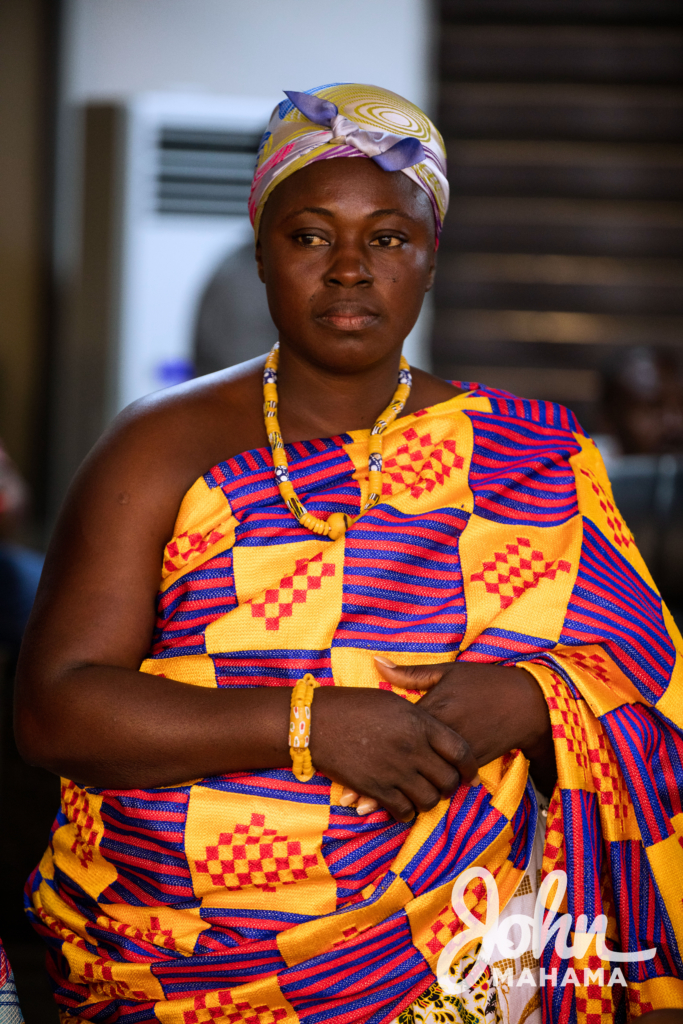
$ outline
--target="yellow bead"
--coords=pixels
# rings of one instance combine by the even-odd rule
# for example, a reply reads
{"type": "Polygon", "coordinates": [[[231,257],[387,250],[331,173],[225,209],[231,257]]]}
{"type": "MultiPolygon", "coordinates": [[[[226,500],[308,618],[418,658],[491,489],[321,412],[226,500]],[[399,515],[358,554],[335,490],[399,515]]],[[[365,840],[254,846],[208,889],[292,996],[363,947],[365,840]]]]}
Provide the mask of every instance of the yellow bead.
{"type": "Polygon", "coordinates": [[[334,513],[328,518],[327,523],[329,527],[329,537],[334,541],[343,536],[351,525],[349,516],[343,513],[334,513]]]}

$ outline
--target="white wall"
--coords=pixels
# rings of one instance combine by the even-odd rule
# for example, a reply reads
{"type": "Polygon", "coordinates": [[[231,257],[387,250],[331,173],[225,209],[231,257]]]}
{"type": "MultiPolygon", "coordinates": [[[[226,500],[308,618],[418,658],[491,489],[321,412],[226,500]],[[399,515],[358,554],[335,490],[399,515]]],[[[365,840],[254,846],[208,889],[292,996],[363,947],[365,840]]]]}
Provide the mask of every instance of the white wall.
{"type": "Polygon", "coordinates": [[[421,106],[430,106],[429,84],[431,0],[205,0],[67,0],[64,91],[66,100],[81,101],[88,98],[139,91],[194,88],[227,94],[281,97],[283,89],[302,90],[337,81],[362,81],[392,89],[421,106]]]}
{"type": "MultiPolygon", "coordinates": [[[[356,81],[380,85],[401,94],[431,113],[432,99],[432,50],[433,0],[188,0],[65,0],[61,87],[62,106],[56,264],[59,276],[67,278],[73,234],[70,213],[78,186],[78,134],[67,108],[93,99],[153,91],[196,91],[269,98],[278,103],[285,89],[303,90],[333,82],[356,81]]],[[[429,369],[432,304],[428,299],[418,323],[403,346],[410,362],[429,369]]]]}

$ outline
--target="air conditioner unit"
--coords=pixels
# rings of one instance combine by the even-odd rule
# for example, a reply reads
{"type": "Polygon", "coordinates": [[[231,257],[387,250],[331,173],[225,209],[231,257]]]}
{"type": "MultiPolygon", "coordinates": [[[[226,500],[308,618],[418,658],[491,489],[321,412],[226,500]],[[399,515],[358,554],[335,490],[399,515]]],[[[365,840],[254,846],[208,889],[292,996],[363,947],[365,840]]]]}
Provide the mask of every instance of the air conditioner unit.
{"type": "Polygon", "coordinates": [[[259,141],[277,99],[170,94],[144,94],[126,100],[88,104],[82,112],[82,170],[76,203],[79,241],[57,358],[53,434],[53,499],[58,500],[83,457],[115,414],[139,397],[192,376],[192,339],[198,299],[216,267],[251,236],[246,206],[259,141]]]}
{"type": "MultiPolygon", "coordinates": [[[[49,488],[51,513],[55,512],[77,468],[113,417],[134,400],[193,375],[193,336],[203,293],[213,304],[224,295],[221,270],[231,253],[242,260],[244,245],[252,240],[247,201],[260,137],[279,98],[248,98],[169,93],[137,95],[129,99],[88,104],[82,111],[81,167],[72,187],[74,213],[62,235],[76,233],[78,239],[66,264],[67,294],[54,364],[49,488]],[[214,279],[219,288],[207,288],[214,279]]],[[[262,318],[245,335],[261,347],[254,351],[237,350],[231,359],[229,325],[226,329],[226,365],[265,351],[271,343],[262,326],[271,327],[264,296],[258,288],[255,302],[238,280],[237,288],[250,311],[260,306],[262,318]]],[[[403,350],[411,363],[429,368],[428,342],[431,306],[427,303],[403,350]]]]}

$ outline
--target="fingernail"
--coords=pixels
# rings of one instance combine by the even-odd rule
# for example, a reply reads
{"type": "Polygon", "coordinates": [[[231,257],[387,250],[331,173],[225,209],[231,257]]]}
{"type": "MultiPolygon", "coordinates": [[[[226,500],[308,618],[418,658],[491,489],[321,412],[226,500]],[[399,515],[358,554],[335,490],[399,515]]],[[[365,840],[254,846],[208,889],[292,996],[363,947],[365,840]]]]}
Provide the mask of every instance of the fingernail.
{"type": "Polygon", "coordinates": [[[372,812],[376,809],[377,805],[374,801],[367,801],[361,800],[358,804],[356,808],[358,815],[364,816],[372,812]]]}
{"type": "Polygon", "coordinates": [[[395,663],[388,659],[384,657],[378,656],[374,656],[374,660],[385,667],[392,668],[396,668],[398,667],[395,663]]]}
{"type": "Polygon", "coordinates": [[[354,792],[349,792],[342,795],[339,802],[342,807],[347,807],[353,804],[357,798],[357,794],[354,792]]]}
{"type": "Polygon", "coordinates": [[[482,784],[482,781],[480,776],[477,772],[477,774],[469,783],[470,786],[474,787],[482,784]]]}

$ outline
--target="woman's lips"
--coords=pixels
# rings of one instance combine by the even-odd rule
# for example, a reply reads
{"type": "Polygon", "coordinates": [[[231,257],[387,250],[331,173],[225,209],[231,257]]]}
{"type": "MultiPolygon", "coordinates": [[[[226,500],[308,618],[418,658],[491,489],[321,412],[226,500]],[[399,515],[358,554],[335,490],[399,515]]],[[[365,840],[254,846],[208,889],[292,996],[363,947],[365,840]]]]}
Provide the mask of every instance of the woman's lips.
{"type": "Polygon", "coordinates": [[[377,314],[367,313],[353,313],[330,312],[318,316],[319,320],[340,330],[355,331],[361,330],[370,326],[376,322],[379,318],[377,314]]]}

